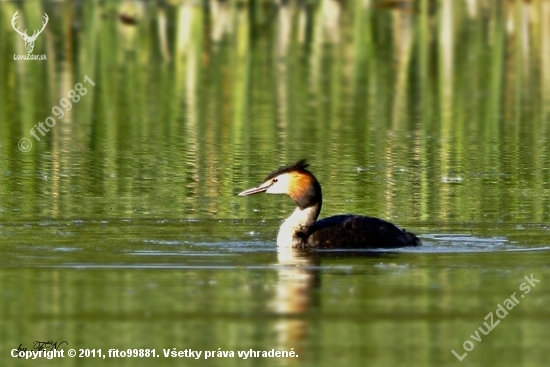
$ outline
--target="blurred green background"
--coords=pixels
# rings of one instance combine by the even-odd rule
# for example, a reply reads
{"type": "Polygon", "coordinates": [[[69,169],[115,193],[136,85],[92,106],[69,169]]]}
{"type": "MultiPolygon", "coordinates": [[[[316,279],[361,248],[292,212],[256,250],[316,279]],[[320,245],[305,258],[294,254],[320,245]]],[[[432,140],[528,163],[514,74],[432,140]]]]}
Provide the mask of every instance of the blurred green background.
{"type": "Polygon", "coordinates": [[[31,349],[33,340],[67,340],[70,348],[157,348],[232,350],[296,348],[299,359],[218,359],[193,361],[157,358],[154,364],[235,365],[320,365],[435,366],[467,364],[477,366],[547,366],[549,289],[550,155],[550,1],[444,0],[363,0],[91,1],[4,1],[0,3],[0,356],[3,365],[151,365],[148,359],[72,359],[26,362],[8,356],[21,343],[31,349]],[[321,258],[276,252],[275,240],[279,222],[293,210],[290,199],[279,197],[236,198],[236,193],[259,183],[271,170],[306,157],[324,189],[323,216],[350,212],[386,218],[420,235],[424,248],[391,256],[355,257],[345,254],[321,258]],[[460,363],[449,351],[464,352],[462,345],[496,306],[514,292],[531,272],[541,283],[460,363]],[[51,115],[78,82],[88,89],[38,142],[30,130],[51,115]],[[44,61],[17,60],[17,55],[26,55],[25,43],[11,24],[17,10],[19,30],[41,29],[45,12],[50,20],[36,39],[33,55],[47,55],[44,61]],[[23,137],[33,145],[27,153],[17,147],[23,137]]]}

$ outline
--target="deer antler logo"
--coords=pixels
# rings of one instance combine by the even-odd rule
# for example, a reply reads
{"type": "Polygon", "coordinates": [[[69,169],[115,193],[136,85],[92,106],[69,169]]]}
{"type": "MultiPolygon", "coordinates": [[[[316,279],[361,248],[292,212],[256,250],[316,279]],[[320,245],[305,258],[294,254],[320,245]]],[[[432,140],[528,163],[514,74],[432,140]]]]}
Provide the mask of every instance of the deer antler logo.
{"type": "Polygon", "coordinates": [[[12,16],[12,21],[11,23],[13,28],[16,32],[20,34],[25,42],[25,47],[28,53],[32,53],[34,46],[36,40],[39,34],[43,31],[47,24],[49,19],[46,12],[43,17],[45,21],[41,30],[34,30],[32,36],[27,36],[27,29],[23,32],[19,31],[19,25],[16,29],[16,19],[18,19],[18,11],[12,16]]]}

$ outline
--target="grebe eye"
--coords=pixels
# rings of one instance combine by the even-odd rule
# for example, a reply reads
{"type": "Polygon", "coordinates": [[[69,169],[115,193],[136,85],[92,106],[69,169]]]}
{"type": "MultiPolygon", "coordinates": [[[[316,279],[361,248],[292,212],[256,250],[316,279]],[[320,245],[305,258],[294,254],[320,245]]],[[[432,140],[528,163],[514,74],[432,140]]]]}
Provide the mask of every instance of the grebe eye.
{"type": "Polygon", "coordinates": [[[278,182],[278,179],[276,178],[275,177],[272,181],[272,183],[274,183],[278,182]]]}

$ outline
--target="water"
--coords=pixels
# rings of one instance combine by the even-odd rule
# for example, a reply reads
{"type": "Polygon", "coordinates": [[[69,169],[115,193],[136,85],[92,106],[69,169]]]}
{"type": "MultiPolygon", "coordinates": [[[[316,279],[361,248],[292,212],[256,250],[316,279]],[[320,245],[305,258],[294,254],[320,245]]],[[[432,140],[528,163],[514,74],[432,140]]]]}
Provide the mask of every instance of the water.
{"type": "Polygon", "coordinates": [[[152,365],[148,358],[68,358],[27,362],[9,356],[18,345],[32,349],[33,341],[68,341],[66,349],[156,349],[155,365],[257,365],[496,366],[546,366],[550,293],[550,152],[548,26],[536,18],[550,11],[549,2],[484,6],[476,2],[417,2],[412,11],[350,0],[342,9],[336,2],[326,1],[317,6],[236,5],[213,2],[207,7],[148,3],[1,3],[0,8],[0,266],[0,359],[3,365],[152,365]],[[236,197],[237,193],[260,183],[271,170],[307,157],[324,190],[322,217],[342,213],[357,213],[385,218],[419,235],[423,247],[393,251],[327,251],[308,253],[277,249],[276,236],[280,221],[294,209],[290,199],[280,196],[236,197]],[[164,358],[163,349],[210,351],[293,350],[297,358],[164,358]],[[27,29],[40,24],[44,11],[50,16],[46,31],[37,38],[34,54],[47,54],[48,61],[13,61],[13,54],[25,54],[23,41],[10,25],[16,9],[27,29]],[[30,134],[35,124],[49,117],[78,82],[88,89],[39,141],[30,134]],[[491,311],[497,323],[496,309],[514,294],[519,301],[487,336],[479,331],[491,311]],[[17,145],[23,137],[33,144],[29,152],[22,152],[17,145]],[[121,23],[119,13],[135,17],[136,25],[121,23]],[[521,287],[531,275],[536,281],[527,294],[521,287]]]}

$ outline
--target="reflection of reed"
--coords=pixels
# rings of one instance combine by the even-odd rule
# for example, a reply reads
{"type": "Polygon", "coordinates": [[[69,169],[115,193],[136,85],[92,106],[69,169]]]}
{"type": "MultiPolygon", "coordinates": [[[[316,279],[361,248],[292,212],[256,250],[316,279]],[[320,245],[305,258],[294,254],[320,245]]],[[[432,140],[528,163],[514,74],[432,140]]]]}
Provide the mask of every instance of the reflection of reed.
{"type": "Polygon", "coordinates": [[[289,82],[287,70],[287,64],[285,60],[279,60],[276,65],[278,74],[278,78],[276,79],[277,87],[277,112],[278,116],[277,121],[277,133],[279,141],[283,143],[282,148],[282,159],[287,160],[291,158],[287,156],[285,148],[288,142],[289,116],[289,106],[288,108],[289,100],[289,82]]]}
{"type": "Polygon", "coordinates": [[[328,42],[335,43],[339,43],[341,40],[341,29],[342,3],[337,0],[323,0],[321,6],[321,10],[322,12],[320,21],[321,21],[324,33],[325,38],[328,42]]]}
{"type": "MultiPolygon", "coordinates": [[[[245,211],[229,210],[235,179],[224,179],[238,171],[238,178],[248,178],[260,155],[277,164],[294,156],[309,156],[327,164],[325,188],[343,196],[331,204],[363,212],[367,206],[390,216],[410,198],[417,200],[422,219],[428,219],[435,210],[442,219],[455,217],[470,220],[481,214],[485,207],[514,200],[487,199],[488,188],[473,180],[462,185],[440,185],[442,176],[454,177],[456,170],[481,172],[503,170],[514,177],[526,169],[544,167],[548,160],[543,137],[548,135],[547,117],[550,106],[550,1],[389,1],[318,1],[236,2],[215,0],[203,6],[196,2],[124,2],[118,5],[89,2],[76,6],[3,3],[0,9],[2,38],[0,54],[24,53],[24,44],[9,23],[15,10],[20,10],[23,28],[39,21],[41,12],[56,13],[59,22],[52,21],[38,40],[36,51],[46,48],[49,62],[22,62],[1,58],[0,113],[3,122],[0,137],[0,148],[5,150],[48,114],[52,107],[86,73],[99,84],[59,123],[34,153],[52,150],[56,169],[53,198],[61,195],[73,183],[80,183],[99,197],[120,198],[120,210],[128,214],[141,198],[132,177],[142,177],[142,160],[120,158],[126,153],[167,153],[138,145],[130,149],[136,140],[148,140],[160,149],[167,140],[180,144],[169,152],[176,157],[179,174],[186,177],[182,192],[190,210],[208,215],[224,213],[247,216],[245,211]],[[98,174],[99,180],[62,181],[61,171],[72,164],[78,164],[82,172],[98,174]],[[354,176],[358,180],[349,191],[341,189],[343,173],[366,167],[372,171],[354,176]],[[76,162],[68,157],[83,146],[91,149],[93,158],[76,162]],[[400,169],[420,172],[420,183],[414,186],[400,169]],[[375,176],[377,181],[364,186],[360,180],[375,176]],[[199,202],[196,197],[224,198],[199,202]],[[515,159],[503,161],[513,151],[515,159]]],[[[51,169],[39,163],[42,155],[15,155],[10,171],[25,167],[51,169]]],[[[492,191],[505,197],[521,187],[495,178],[492,191]]],[[[154,178],[154,192],[161,196],[174,190],[159,190],[169,173],[154,178]]],[[[50,189],[49,182],[25,183],[23,191],[33,196],[33,186],[50,189]]],[[[16,197],[16,187],[0,190],[1,198],[16,197]]],[[[533,187],[544,188],[545,176],[535,175],[533,187]]],[[[54,213],[64,212],[62,200],[47,208],[54,213]]],[[[170,211],[159,202],[150,203],[161,212],[170,211]]],[[[535,220],[545,213],[539,209],[528,214],[535,220]]],[[[261,207],[276,209],[276,202],[261,207]]],[[[151,168],[147,173],[163,172],[151,168]]]]}
{"type": "Polygon", "coordinates": [[[158,32],[160,47],[163,57],[166,61],[170,61],[171,59],[168,42],[168,23],[165,6],[160,5],[158,12],[158,32]]]}
{"type": "MultiPolygon", "coordinates": [[[[175,63],[175,73],[177,82],[175,90],[177,91],[176,95],[184,97],[185,118],[182,137],[185,141],[185,169],[188,183],[186,186],[186,196],[195,197],[199,195],[199,188],[200,180],[198,159],[197,154],[199,150],[199,110],[197,94],[198,72],[198,59],[200,54],[199,45],[199,39],[191,36],[201,33],[193,29],[201,19],[195,15],[198,11],[190,0],[179,4],[177,15],[177,28],[179,28],[176,52],[177,56],[175,63]]],[[[193,211],[197,211],[199,207],[197,201],[191,204],[193,211]]]]}
{"type": "Polygon", "coordinates": [[[404,114],[407,112],[407,98],[410,61],[412,56],[411,52],[414,33],[412,25],[412,13],[401,11],[392,11],[394,28],[393,29],[394,51],[396,67],[396,77],[395,86],[393,91],[392,124],[392,129],[400,129],[406,121],[404,114]]]}
{"type": "Polygon", "coordinates": [[[550,20],[550,1],[541,2],[540,27],[541,25],[540,36],[541,43],[540,52],[540,56],[541,60],[540,64],[542,77],[542,86],[543,104],[542,102],[543,110],[543,115],[548,116],[550,109],[550,20]]]}
{"type": "Polygon", "coordinates": [[[479,0],[466,0],[468,15],[472,18],[473,18],[477,17],[478,13],[478,4],[479,0]]]}
{"type": "Polygon", "coordinates": [[[403,161],[399,155],[400,148],[395,137],[396,135],[405,130],[409,120],[407,115],[408,111],[407,105],[408,101],[408,87],[410,62],[412,54],[412,45],[414,33],[412,26],[412,16],[410,12],[398,9],[391,11],[393,27],[392,31],[393,49],[392,60],[394,64],[395,82],[392,92],[393,98],[392,98],[390,134],[386,148],[386,158],[388,165],[386,172],[386,176],[387,186],[385,187],[386,217],[393,217],[399,210],[399,205],[396,201],[397,191],[402,188],[396,187],[396,176],[399,172],[399,167],[395,167],[403,161]]]}
{"type": "MultiPolygon", "coordinates": [[[[441,177],[453,176],[453,161],[452,159],[454,146],[452,137],[455,125],[455,117],[453,113],[454,53],[454,22],[455,2],[446,1],[441,4],[439,11],[438,47],[439,63],[438,67],[439,103],[439,113],[441,117],[441,124],[440,131],[442,143],[441,144],[441,177]]],[[[452,188],[448,185],[442,188],[442,204],[451,201],[452,188]]],[[[447,218],[450,214],[451,206],[443,205],[440,208],[441,218],[447,218]]]]}
{"type": "Polygon", "coordinates": [[[439,20],[439,48],[438,53],[440,57],[439,72],[440,100],[440,105],[441,115],[445,117],[445,121],[449,122],[452,111],[453,84],[454,66],[454,54],[453,50],[454,46],[454,1],[444,1],[441,5],[439,20]]]}
{"type": "Polygon", "coordinates": [[[214,0],[210,2],[211,12],[210,14],[212,26],[211,33],[212,42],[217,43],[221,41],[225,34],[230,34],[232,29],[231,16],[231,10],[229,2],[224,0],[214,0]]]}
{"type": "Polygon", "coordinates": [[[177,11],[178,13],[177,20],[177,38],[176,45],[177,55],[180,57],[186,54],[188,45],[190,43],[192,35],[193,20],[196,15],[195,11],[195,7],[192,1],[185,1],[178,5],[177,11]]]}
{"type": "Polygon", "coordinates": [[[119,20],[117,23],[119,32],[122,39],[122,47],[118,50],[121,52],[134,51],[139,50],[138,43],[138,32],[139,28],[136,26],[142,19],[145,12],[145,3],[141,2],[127,1],[121,3],[119,7],[119,20]]]}
{"type": "Polygon", "coordinates": [[[277,47],[277,53],[279,57],[285,57],[288,51],[291,39],[291,22],[292,10],[290,5],[287,0],[282,0],[279,5],[279,27],[277,47]]]}

